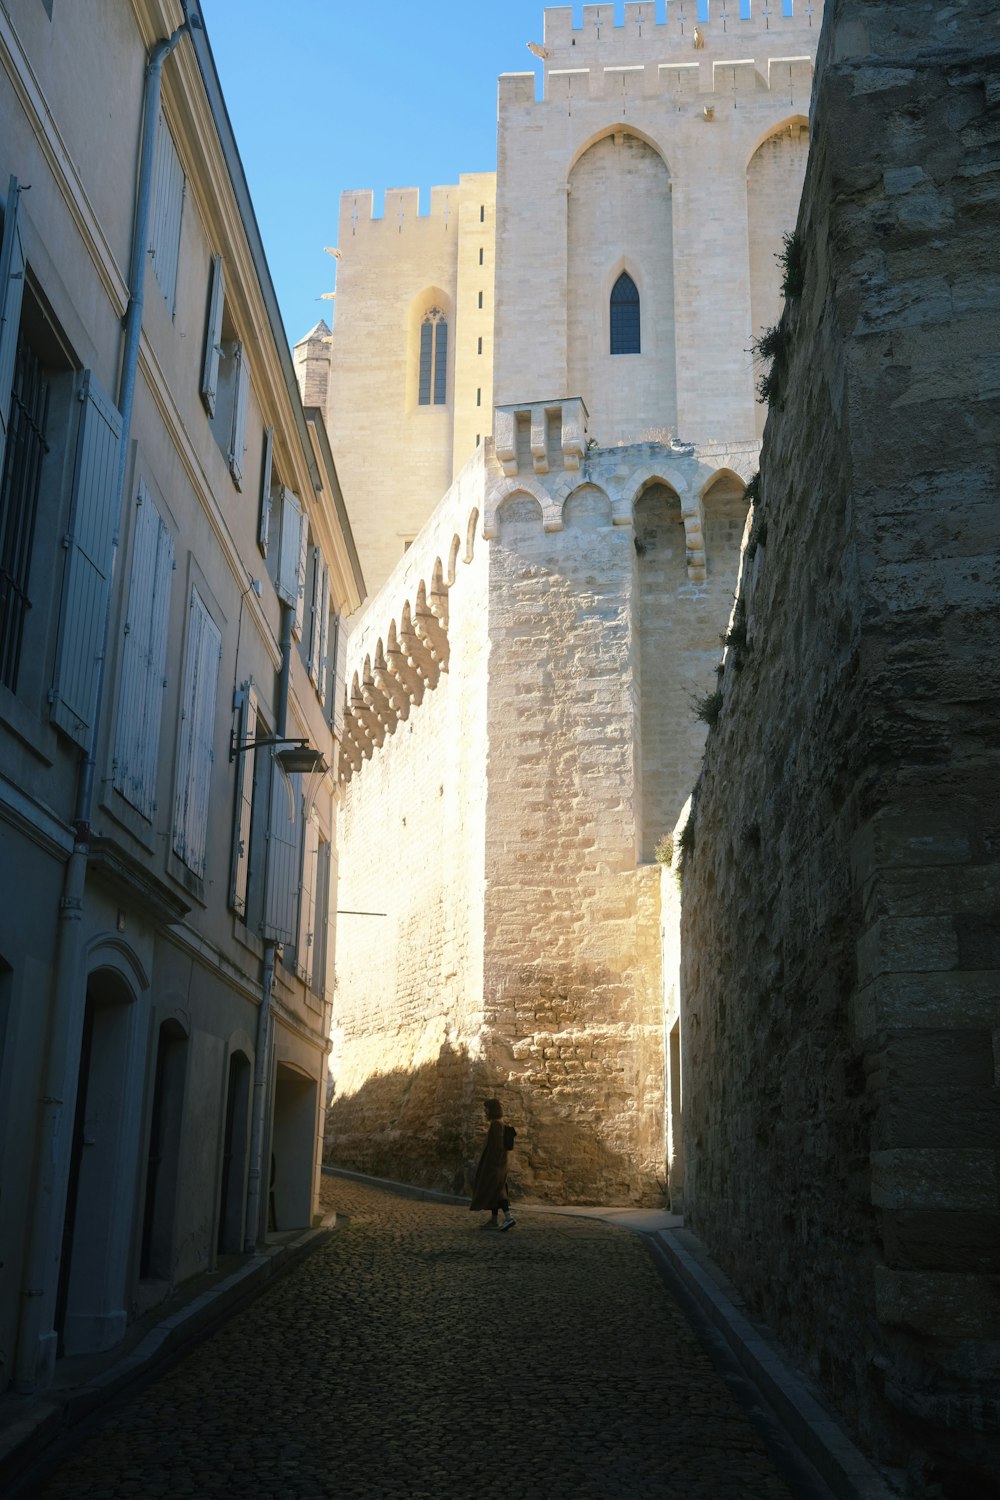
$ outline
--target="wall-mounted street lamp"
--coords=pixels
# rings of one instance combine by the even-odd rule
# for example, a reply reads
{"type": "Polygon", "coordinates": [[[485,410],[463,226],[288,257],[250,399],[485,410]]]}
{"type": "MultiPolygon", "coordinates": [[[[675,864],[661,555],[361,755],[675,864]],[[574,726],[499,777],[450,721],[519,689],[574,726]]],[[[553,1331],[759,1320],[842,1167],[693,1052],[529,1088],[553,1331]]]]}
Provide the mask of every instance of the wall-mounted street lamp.
{"type": "Polygon", "coordinates": [[[239,744],[235,732],[231,737],[229,756],[230,763],[238,756],[248,751],[279,745],[289,747],[276,752],[274,758],[288,775],[297,774],[325,773],[328,768],[322,751],[310,746],[307,738],[293,738],[273,736],[249,740],[239,744]]]}

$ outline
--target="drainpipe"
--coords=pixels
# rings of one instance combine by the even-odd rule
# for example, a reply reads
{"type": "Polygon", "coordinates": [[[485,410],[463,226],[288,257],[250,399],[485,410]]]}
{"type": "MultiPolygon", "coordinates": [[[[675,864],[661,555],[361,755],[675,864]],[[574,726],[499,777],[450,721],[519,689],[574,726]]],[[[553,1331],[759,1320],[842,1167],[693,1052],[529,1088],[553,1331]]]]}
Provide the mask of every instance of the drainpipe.
{"type": "MultiPolygon", "coordinates": [[[[275,939],[267,938],[264,943],[261,1002],[258,1017],[255,1059],[244,1249],[253,1252],[266,1231],[265,1198],[263,1183],[265,1143],[269,1135],[269,1114],[268,1105],[273,1033],[273,1007],[272,1003],[276,948],[275,939]]],[[[281,655],[274,734],[278,739],[286,736],[294,608],[281,603],[280,649],[281,655]]],[[[267,887],[265,883],[265,905],[267,897],[267,887]]]]}
{"type": "MultiPolygon", "coordinates": [[[[53,1326],[61,1257],[68,1169],[85,1001],[80,982],[85,970],[82,935],[87,864],[89,855],[97,743],[110,632],[111,594],[109,589],[93,722],[87,752],[79,768],[74,817],[74,844],[65,868],[55,948],[45,1063],[35,1142],[35,1192],[31,1210],[14,1375],[15,1388],[23,1393],[51,1383],[57,1349],[57,1334],[53,1326]]],[[[129,303],[126,315],[118,396],[122,425],[115,499],[116,512],[120,517],[137,373],[152,189],[152,167],[164,62],[190,27],[201,26],[193,14],[168,38],[156,42],[147,60],[137,193],[130,261],[129,303]]],[[[110,569],[112,578],[119,537],[115,534],[110,569]]]]}

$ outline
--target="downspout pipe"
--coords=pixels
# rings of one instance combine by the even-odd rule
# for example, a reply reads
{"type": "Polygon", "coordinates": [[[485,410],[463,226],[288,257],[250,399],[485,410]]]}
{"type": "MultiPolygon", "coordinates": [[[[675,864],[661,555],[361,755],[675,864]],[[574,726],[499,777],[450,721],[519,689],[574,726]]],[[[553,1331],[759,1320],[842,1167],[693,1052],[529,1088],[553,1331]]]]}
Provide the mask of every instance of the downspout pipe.
{"type": "MultiPolygon", "coordinates": [[[[266,1232],[266,1219],[264,1183],[264,1153],[270,1125],[268,1105],[270,1089],[273,1013],[272,1001],[276,950],[276,941],[269,937],[264,943],[261,1004],[259,1009],[255,1053],[250,1148],[244,1246],[246,1252],[253,1252],[266,1232]]],[[[281,657],[277,689],[274,736],[286,736],[292,647],[293,607],[281,603],[280,649],[281,657]]]]}
{"type": "MultiPolygon", "coordinates": [[[[73,1119],[85,1005],[83,931],[87,864],[89,856],[97,745],[110,634],[111,594],[109,589],[93,719],[87,752],[80,764],[76,790],[73,847],[66,864],[56,937],[46,1048],[35,1141],[35,1191],[31,1210],[14,1369],[14,1388],[25,1393],[51,1383],[57,1351],[57,1333],[54,1326],[73,1119]]],[[[114,503],[120,520],[137,375],[152,190],[153,161],[163,65],[184,34],[201,23],[194,14],[170,35],[153,46],[146,64],[142,129],[129,275],[129,304],[126,312],[117,405],[123,419],[114,503]]],[[[118,544],[117,528],[110,561],[112,577],[118,544]]]]}

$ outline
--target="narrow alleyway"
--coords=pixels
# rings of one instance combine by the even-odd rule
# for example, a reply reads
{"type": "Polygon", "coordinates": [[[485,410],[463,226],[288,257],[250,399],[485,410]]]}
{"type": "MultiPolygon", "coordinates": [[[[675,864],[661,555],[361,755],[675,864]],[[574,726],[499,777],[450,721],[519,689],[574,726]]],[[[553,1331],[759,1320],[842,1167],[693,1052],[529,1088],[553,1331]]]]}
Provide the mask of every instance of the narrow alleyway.
{"type": "Polygon", "coordinates": [[[48,1500],[115,1500],[167,1496],[361,1500],[397,1496],[460,1500],[487,1489],[521,1500],[591,1497],[600,1500],[800,1500],[775,1470],[750,1422],[699,1345],[638,1236],[601,1222],[524,1211],[510,1234],[480,1230],[481,1217],[456,1207],[412,1201],[372,1187],[334,1179],[324,1182],[324,1199],[338,1214],[338,1227],[326,1245],[167,1373],[117,1410],[53,1473],[40,1493],[48,1500]]]}

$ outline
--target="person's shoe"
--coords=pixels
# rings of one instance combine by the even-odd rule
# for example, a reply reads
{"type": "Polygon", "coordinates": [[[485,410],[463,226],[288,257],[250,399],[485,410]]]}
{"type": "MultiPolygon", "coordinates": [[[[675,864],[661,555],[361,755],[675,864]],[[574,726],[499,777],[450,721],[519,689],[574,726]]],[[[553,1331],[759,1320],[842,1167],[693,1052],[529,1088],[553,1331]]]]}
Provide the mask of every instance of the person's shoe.
{"type": "Polygon", "coordinates": [[[479,1225],[480,1229],[487,1230],[495,1230],[499,1228],[497,1219],[492,1218],[479,1225]]]}
{"type": "Polygon", "coordinates": [[[509,1215],[504,1218],[504,1222],[498,1226],[502,1232],[513,1228],[516,1224],[516,1219],[509,1215]]]}

